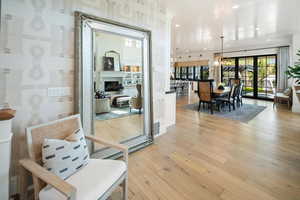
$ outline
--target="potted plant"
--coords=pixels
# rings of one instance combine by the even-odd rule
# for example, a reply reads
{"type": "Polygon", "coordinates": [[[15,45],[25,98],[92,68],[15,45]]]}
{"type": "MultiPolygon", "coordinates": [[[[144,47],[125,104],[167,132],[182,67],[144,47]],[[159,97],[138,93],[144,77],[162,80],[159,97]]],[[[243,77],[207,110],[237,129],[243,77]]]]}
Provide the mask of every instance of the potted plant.
{"type": "MultiPolygon", "coordinates": [[[[294,66],[289,66],[287,71],[285,72],[288,76],[289,79],[292,78],[295,80],[295,89],[298,90],[300,89],[300,59],[298,59],[298,63],[297,61],[294,66]]],[[[299,56],[300,58],[300,50],[298,50],[297,56],[299,56]]]]}

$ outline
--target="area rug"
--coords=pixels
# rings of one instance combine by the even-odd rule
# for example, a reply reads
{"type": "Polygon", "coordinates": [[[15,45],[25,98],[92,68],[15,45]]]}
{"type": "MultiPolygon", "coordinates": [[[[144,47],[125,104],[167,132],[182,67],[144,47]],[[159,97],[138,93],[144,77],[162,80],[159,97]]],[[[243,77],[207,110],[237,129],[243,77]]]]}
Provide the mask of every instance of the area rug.
{"type": "MultiPolygon", "coordinates": [[[[253,119],[254,118],[260,113],[266,109],[266,107],[264,106],[260,106],[252,104],[243,104],[243,106],[241,107],[236,108],[236,110],[230,112],[228,111],[228,107],[223,108],[220,112],[216,110],[214,110],[214,115],[229,119],[236,120],[246,123],[253,119]]],[[[198,103],[194,104],[185,105],[184,108],[187,109],[195,111],[199,112],[198,111],[198,103]]],[[[201,108],[200,112],[202,112],[210,114],[210,110],[206,108],[207,109],[201,108]]]]}
{"type": "Polygon", "coordinates": [[[112,107],[110,112],[108,113],[106,113],[96,114],[96,120],[106,120],[118,118],[125,117],[127,116],[139,114],[139,111],[134,109],[132,109],[130,113],[130,107],[116,108],[112,107]]]}

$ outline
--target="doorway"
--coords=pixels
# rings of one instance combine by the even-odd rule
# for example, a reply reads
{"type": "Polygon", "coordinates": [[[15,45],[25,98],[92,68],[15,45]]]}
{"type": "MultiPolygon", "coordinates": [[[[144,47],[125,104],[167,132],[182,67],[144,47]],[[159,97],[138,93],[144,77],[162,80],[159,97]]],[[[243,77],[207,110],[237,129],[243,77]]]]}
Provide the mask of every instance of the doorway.
{"type": "Polygon", "coordinates": [[[222,70],[222,80],[225,84],[229,84],[229,78],[239,78],[244,85],[243,92],[243,96],[251,98],[271,100],[274,99],[275,90],[277,82],[277,55],[260,55],[258,56],[239,57],[231,58],[225,58],[223,63],[222,70]]]}

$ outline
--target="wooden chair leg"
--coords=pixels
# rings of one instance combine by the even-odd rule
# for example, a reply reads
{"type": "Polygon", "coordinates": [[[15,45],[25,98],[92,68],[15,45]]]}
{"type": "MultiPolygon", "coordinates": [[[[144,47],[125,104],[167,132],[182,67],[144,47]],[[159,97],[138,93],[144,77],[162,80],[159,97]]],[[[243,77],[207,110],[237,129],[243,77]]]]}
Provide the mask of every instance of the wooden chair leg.
{"type": "Polygon", "coordinates": [[[127,200],[128,198],[128,178],[125,178],[125,179],[122,185],[123,193],[123,200],[127,200]]]}
{"type": "Polygon", "coordinates": [[[27,200],[28,194],[27,190],[28,184],[28,179],[31,175],[27,170],[20,166],[19,169],[20,173],[19,182],[20,180],[19,184],[20,200],[27,200]]]}

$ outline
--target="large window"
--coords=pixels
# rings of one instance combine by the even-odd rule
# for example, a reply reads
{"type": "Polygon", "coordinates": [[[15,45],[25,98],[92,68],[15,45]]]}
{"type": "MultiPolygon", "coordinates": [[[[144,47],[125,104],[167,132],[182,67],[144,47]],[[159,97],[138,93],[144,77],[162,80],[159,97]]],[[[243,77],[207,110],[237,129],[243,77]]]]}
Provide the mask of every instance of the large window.
{"type": "Polygon", "coordinates": [[[207,80],[209,77],[209,67],[207,66],[198,66],[194,67],[176,67],[175,70],[175,79],[178,80],[195,80],[193,81],[202,80],[207,80]]]}
{"type": "Polygon", "coordinates": [[[194,78],[194,68],[192,67],[188,67],[188,78],[189,80],[193,80],[194,78]]]}
{"type": "Polygon", "coordinates": [[[277,55],[267,55],[263,56],[252,56],[248,57],[226,58],[223,60],[222,71],[222,82],[229,86],[229,78],[240,78],[242,83],[244,84],[243,93],[244,96],[259,98],[268,99],[273,99],[276,85],[277,55]]]}
{"type": "Polygon", "coordinates": [[[186,80],[187,78],[188,71],[188,67],[181,67],[181,79],[186,80]]]}

